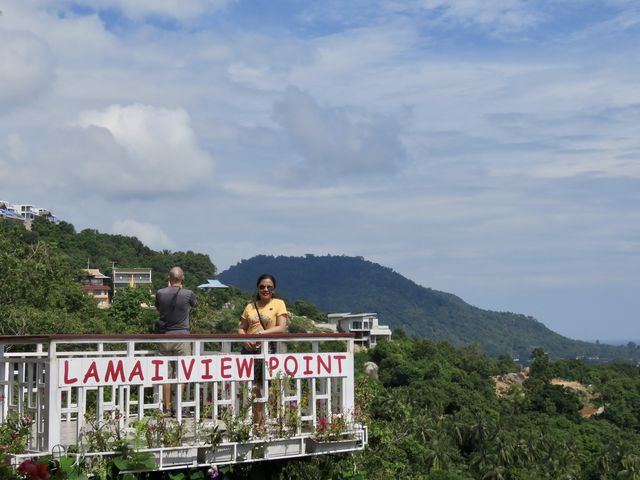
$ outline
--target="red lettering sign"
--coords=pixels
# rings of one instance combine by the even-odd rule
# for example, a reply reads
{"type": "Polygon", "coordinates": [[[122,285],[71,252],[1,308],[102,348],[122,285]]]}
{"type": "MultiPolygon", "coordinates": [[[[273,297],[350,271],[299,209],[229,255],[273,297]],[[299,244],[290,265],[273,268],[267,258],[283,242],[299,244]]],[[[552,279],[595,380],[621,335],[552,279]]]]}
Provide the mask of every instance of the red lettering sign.
{"type": "Polygon", "coordinates": [[[144,382],[144,376],[142,370],[142,366],[140,360],[137,360],[129,376],[129,382],[133,382],[132,381],[135,376],[139,377],[140,381],[144,382]]]}
{"type": "MultiPolygon", "coordinates": [[[[203,356],[165,357],[144,356],[128,357],[66,357],[58,361],[58,386],[141,385],[149,386],[159,383],[174,383],[253,380],[256,366],[256,357],[226,353],[203,356]],[[167,376],[169,362],[175,362],[177,375],[167,376]]],[[[283,375],[300,378],[344,377],[353,374],[353,357],[347,353],[296,353],[266,355],[266,374],[269,379],[283,375]]]]}
{"type": "Polygon", "coordinates": [[[207,372],[201,376],[202,380],[209,380],[213,379],[213,375],[210,372],[210,366],[213,360],[214,359],[208,358],[201,360],[201,362],[205,367],[205,372],[207,372]]]}
{"type": "Polygon", "coordinates": [[[231,358],[227,357],[223,357],[221,360],[221,377],[227,379],[232,377],[232,375],[226,372],[232,368],[233,367],[229,364],[231,363],[231,358]]]}
{"type": "Polygon", "coordinates": [[[310,364],[313,358],[313,357],[309,355],[304,355],[303,358],[305,362],[305,366],[304,375],[309,375],[313,373],[313,372],[310,367],[310,364]]]}
{"type": "Polygon", "coordinates": [[[155,373],[153,377],[150,379],[153,381],[160,381],[164,379],[164,378],[160,373],[160,366],[164,364],[164,360],[156,359],[155,359],[150,362],[155,366],[155,373]]]}
{"type": "Polygon", "coordinates": [[[337,361],[338,365],[338,373],[342,374],[342,361],[346,359],[348,357],[345,355],[334,355],[333,358],[337,361]]]}
{"type": "Polygon", "coordinates": [[[83,382],[85,384],[87,383],[90,378],[94,378],[96,383],[100,383],[100,379],[98,375],[97,366],[95,361],[93,361],[90,366],[87,370],[84,377],[83,382]]]}
{"type": "Polygon", "coordinates": [[[114,369],[114,361],[110,360],[107,365],[105,377],[105,382],[109,382],[111,378],[112,382],[116,382],[119,376],[121,382],[124,382],[125,378],[123,361],[118,359],[117,363],[117,367],[114,369]]]}
{"type": "Polygon", "coordinates": [[[298,363],[296,357],[290,355],[286,357],[285,356],[284,364],[284,368],[286,373],[294,377],[298,370],[298,363]],[[291,364],[293,364],[293,368],[290,367],[291,364]]]}
{"type": "Polygon", "coordinates": [[[77,382],[77,377],[69,378],[69,360],[64,360],[64,384],[67,385],[73,384],[77,382]]]}
{"type": "Polygon", "coordinates": [[[321,366],[325,368],[325,373],[330,374],[331,374],[331,357],[327,358],[327,362],[325,363],[322,356],[318,354],[317,359],[317,373],[321,374],[321,366]]]}
{"type": "Polygon", "coordinates": [[[269,365],[269,373],[271,376],[275,372],[279,365],[279,361],[278,357],[272,356],[270,356],[268,361],[269,365]]]}
{"type": "Polygon", "coordinates": [[[241,378],[245,378],[247,379],[251,378],[251,374],[253,371],[253,358],[241,357],[243,358],[236,358],[236,367],[238,371],[241,378]]]}
{"type": "Polygon", "coordinates": [[[186,380],[190,380],[195,362],[195,359],[192,358],[189,364],[189,367],[187,371],[186,366],[186,364],[184,359],[181,360],[182,369],[183,373],[185,376],[186,380]]]}

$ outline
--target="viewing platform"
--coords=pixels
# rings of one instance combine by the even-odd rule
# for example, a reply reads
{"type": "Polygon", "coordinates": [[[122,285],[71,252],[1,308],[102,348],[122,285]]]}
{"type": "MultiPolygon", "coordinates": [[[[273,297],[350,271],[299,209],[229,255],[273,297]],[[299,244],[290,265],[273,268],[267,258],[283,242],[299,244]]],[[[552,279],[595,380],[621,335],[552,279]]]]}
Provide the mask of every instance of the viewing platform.
{"type": "Polygon", "coordinates": [[[150,454],[157,470],[263,461],[362,450],[367,442],[367,429],[355,418],[354,363],[354,335],[332,333],[326,334],[205,335],[90,335],[0,336],[0,424],[15,415],[34,419],[26,454],[14,455],[14,465],[26,458],[54,454],[72,453],[86,458],[112,456],[122,446],[150,454]],[[159,343],[187,343],[192,355],[164,356],[159,353],[159,343]],[[163,412],[163,387],[171,383],[173,412],[163,412]],[[240,351],[246,341],[259,342],[261,354],[242,355],[240,351]]]}

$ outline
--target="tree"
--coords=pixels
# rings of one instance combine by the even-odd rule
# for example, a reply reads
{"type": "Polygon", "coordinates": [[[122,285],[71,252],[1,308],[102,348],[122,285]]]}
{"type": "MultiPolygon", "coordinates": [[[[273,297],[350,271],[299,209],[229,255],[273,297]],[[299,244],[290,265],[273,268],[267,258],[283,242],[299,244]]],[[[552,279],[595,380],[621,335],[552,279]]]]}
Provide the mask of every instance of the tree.
{"type": "Polygon", "coordinates": [[[310,303],[303,300],[296,300],[293,306],[293,310],[297,315],[301,316],[305,316],[311,319],[316,322],[321,323],[325,323],[327,320],[326,315],[322,312],[314,305],[310,303]]]}
{"type": "Polygon", "coordinates": [[[117,324],[119,333],[152,333],[155,329],[155,322],[158,318],[158,314],[151,302],[151,296],[148,291],[143,288],[126,288],[115,293],[111,309],[109,311],[109,316],[114,322],[114,328],[117,324]]]}

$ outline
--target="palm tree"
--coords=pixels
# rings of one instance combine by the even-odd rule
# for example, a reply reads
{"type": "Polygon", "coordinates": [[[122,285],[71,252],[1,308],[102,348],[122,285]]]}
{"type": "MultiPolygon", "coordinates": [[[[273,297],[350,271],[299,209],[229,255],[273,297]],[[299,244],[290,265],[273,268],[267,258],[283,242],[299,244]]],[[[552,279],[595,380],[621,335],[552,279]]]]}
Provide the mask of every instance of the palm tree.
{"type": "Polygon", "coordinates": [[[616,478],[623,480],[640,480],[640,456],[638,455],[629,453],[624,455],[621,461],[621,465],[623,469],[619,471],[616,478]]]}
{"type": "Polygon", "coordinates": [[[434,437],[428,442],[428,452],[426,455],[425,460],[430,470],[441,470],[448,466],[451,462],[453,455],[448,444],[440,438],[434,437]]]}

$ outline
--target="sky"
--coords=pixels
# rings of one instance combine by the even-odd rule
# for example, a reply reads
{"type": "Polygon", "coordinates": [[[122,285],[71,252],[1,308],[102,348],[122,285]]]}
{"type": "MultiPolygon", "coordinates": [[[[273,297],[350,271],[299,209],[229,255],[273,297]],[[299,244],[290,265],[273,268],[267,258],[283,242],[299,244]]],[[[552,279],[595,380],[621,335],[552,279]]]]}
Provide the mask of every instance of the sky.
{"type": "Polygon", "coordinates": [[[581,340],[640,340],[640,4],[635,0],[254,0],[14,0],[0,0],[0,200],[46,207],[76,227],[136,236],[151,248],[208,253],[219,272],[253,255],[354,255],[387,266],[423,286],[452,293],[481,308],[531,315],[558,333],[581,340]]]}

